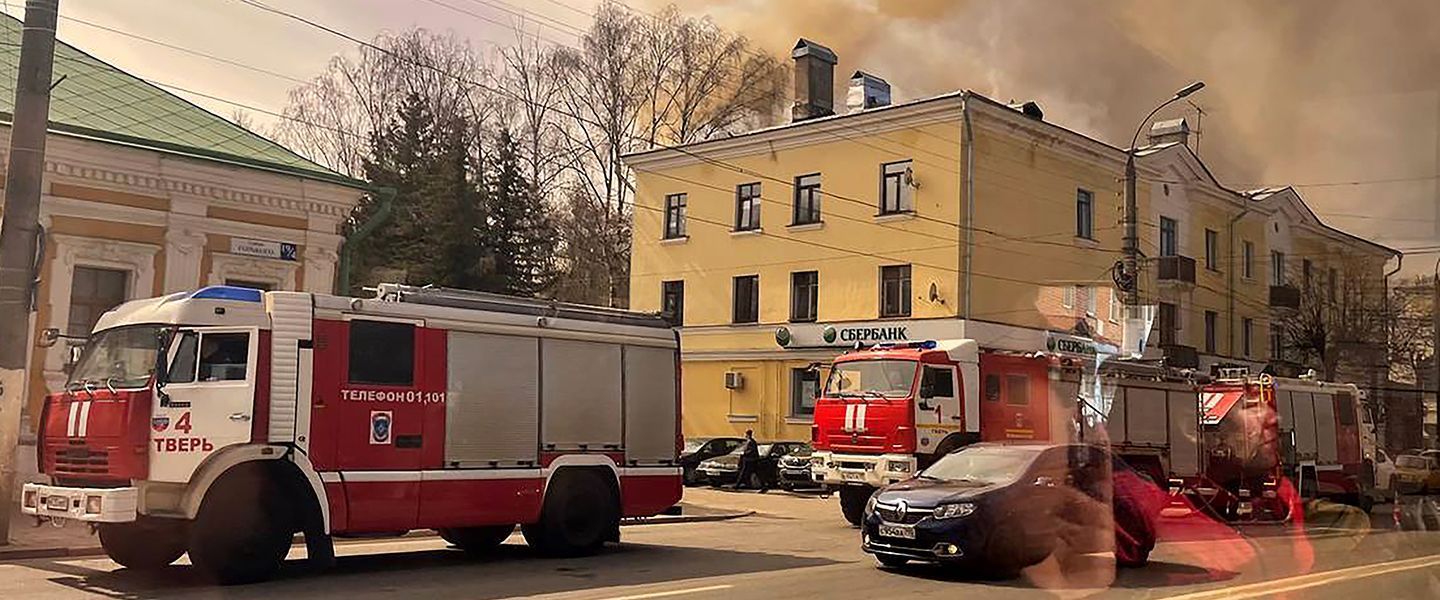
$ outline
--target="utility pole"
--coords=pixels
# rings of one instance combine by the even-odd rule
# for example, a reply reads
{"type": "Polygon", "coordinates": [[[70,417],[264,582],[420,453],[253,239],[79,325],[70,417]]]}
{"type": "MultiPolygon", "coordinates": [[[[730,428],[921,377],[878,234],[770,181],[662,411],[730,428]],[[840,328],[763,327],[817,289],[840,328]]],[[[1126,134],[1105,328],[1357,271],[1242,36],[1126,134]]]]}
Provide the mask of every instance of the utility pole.
{"type": "Polygon", "coordinates": [[[25,403],[26,359],[30,344],[29,317],[32,307],[32,291],[36,276],[38,225],[54,53],[58,0],[27,0],[17,77],[5,187],[3,212],[0,216],[0,504],[0,544],[9,544],[10,506],[15,496],[16,464],[21,409],[25,403]]]}
{"type": "MultiPolygon", "coordinates": [[[[1432,303],[1430,312],[1432,316],[1432,360],[1434,371],[1430,383],[1431,393],[1435,395],[1437,404],[1440,404],[1440,259],[1437,259],[1434,276],[1432,280],[1432,303]]],[[[1424,431],[1425,399],[1426,394],[1422,392],[1420,396],[1421,434],[1421,442],[1423,446],[1424,431]]],[[[1419,386],[1423,389],[1424,385],[1419,386]]]]}
{"type": "Polygon", "coordinates": [[[1139,255],[1138,224],[1137,175],[1135,163],[1136,146],[1139,135],[1155,114],[1165,107],[1190,95],[1204,87],[1205,83],[1197,81],[1176,92],[1173,96],[1158,106],[1145,117],[1137,128],[1130,144],[1126,150],[1125,179],[1125,199],[1124,216],[1125,232],[1123,242],[1122,279],[1125,305],[1132,307],[1138,305],[1138,259],[1139,255]]]}

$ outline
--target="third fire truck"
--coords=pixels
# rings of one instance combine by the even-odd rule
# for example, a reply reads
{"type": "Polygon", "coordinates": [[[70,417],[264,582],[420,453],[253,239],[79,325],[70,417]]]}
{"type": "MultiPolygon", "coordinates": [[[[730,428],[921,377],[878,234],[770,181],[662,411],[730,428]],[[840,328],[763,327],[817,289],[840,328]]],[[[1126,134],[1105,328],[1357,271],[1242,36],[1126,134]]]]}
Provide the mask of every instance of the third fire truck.
{"type": "Polygon", "coordinates": [[[528,543],[544,555],[588,554],[619,535],[620,518],[656,515],[680,500],[678,339],[660,316],[459,291],[382,284],[376,298],[351,298],[296,292],[269,292],[222,286],[125,303],[100,318],[64,390],[45,399],[38,446],[40,465],[52,482],[23,486],[23,511],[37,517],[95,524],[107,555],[125,567],[161,568],[188,552],[195,567],[229,584],[272,576],[291,547],[293,533],[303,532],[311,561],[332,559],[331,536],[370,536],[433,528],[454,545],[477,553],[500,545],[518,525],[528,543]]]}

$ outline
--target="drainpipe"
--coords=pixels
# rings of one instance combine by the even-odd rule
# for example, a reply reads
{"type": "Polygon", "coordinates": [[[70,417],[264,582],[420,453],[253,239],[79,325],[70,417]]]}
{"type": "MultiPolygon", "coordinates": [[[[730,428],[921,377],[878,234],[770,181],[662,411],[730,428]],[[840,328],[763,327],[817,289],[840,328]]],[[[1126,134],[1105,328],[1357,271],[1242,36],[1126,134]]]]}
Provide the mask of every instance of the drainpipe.
{"type": "Polygon", "coordinates": [[[397,191],[393,188],[387,187],[375,187],[370,190],[379,204],[377,210],[369,219],[351,232],[344,240],[341,247],[338,266],[339,274],[336,293],[342,295],[348,294],[350,289],[352,264],[351,255],[351,249],[354,244],[363,240],[373,233],[378,227],[387,221],[393,210],[393,201],[397,191]]]}
{"type": "Polygon", "coordinates": [[[964,193],[965,206],[963,274],[964,287],[962,309],[962,316],[966,322],[967,330],[971,314],[972,298],[972,266],[974,247],[974,209],[975,205],[974,190],[974,137],[969,108],[970,91],[962,94],[962,115],[964,134],[964,140],[962,150],[964,154],[964,193]]]}
{"type": "Polygon", "coordinates": [[[1230,219],[1227,227],[1228,235],[1228,255],[1232,262],[1227,271],[1227,279],[1228,325],[1227,330],[1228,343],[1227,350],[1232,358],[1236,355],[1235,350],[1236,316],[1236,309],[1235,272],[1244,265],[1233,264],[1235,256],[1235,228],[1238,221],[1251,211],[1252,207],[1248,203],[1252,201],[1246,196],[1246,206],[1238,213],[1230,219]]]}

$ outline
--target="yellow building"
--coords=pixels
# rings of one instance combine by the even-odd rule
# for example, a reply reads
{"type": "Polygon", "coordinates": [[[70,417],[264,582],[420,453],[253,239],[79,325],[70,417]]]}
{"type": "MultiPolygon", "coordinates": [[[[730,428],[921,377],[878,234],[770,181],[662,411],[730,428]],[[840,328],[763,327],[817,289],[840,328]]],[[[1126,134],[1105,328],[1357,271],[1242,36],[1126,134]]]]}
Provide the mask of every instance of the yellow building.
{"type": "MultiPolygon", "coordinates": [[[[1010,106],[966,90],[892,106],[885,81],[863,72],[854,74],[846,107],[836,108],[830,90],[835,55],[825,47],[803,40],[796,47],[796,99],[794,122],[745,134],[629,155],[637,186],[632,257],[631,308],[673,312],[682,325],[684,426],[687,436],[730,435],[753,429],[760,438],[807,439],[818,375],[808,366],[825,362],[853,343],[968,337],[988,348],[1040,352],[1075,334],[1117,344],[1124,340],[1125,314],[1110,282],[1121,248],[1124,150],[1048,122],[1034,103],[1010,106]]],[[[1144,300],[1160,307],[1147,353],[1201,368],[1230,361],[1259,368],[1267,358],[1272,309],[1268,258],[1272,246],[1341,256],[1340,246],[1360,248],[1384,259],[1394,252],[1334,231],[1316,221],[1296,194],[1243,194],[1219,184],[1187,145],[1184,123],[1156,123],[1150,143],[1139,151],[1144,300]],[[1270,232],[1282,222],[1290,237],[1270,232]]]]}

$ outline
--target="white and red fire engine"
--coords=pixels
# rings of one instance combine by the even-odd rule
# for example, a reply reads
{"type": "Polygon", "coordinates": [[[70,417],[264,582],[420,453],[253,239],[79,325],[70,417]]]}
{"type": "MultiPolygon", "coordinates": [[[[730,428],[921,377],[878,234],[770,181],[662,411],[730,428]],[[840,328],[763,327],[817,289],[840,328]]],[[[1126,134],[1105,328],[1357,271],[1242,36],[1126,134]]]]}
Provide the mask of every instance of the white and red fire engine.
{"type": "Polygon", "coordinates": [[[373,299],[218,287],[125,303],[101,317],[64,391],[45,400],[38,457],[52,484],[23,486],[23,511],[39,517],[95,523],[108,556],[130,568],[156,568],[189,553],[194,566],[224,582],[255,581],[273,575],[290,548],[293,534],[303,531],[312,560],[332,560],[331,536],[368,535],[434,528],[457,547],[478,551],[497,546],[519,525],[527,542],[544,555],[589,554],[617,536],[622,517],[655,515],[675,505],[681,496],[678,338],[659,316],[458,291],[383,284],[373,299]]]}
{"type": "Polygon", "coordinates": [[[1277,499],[1277,487],[1287,478],[1301,497],[1322,497],[1369,509],[1377,494],[1374,478],[1375,441],[1365,416],[1361,392],[1353,385],[1300,379],[1234,374],[1203,387],[1200,392],[1203,468],[1199,478],[1182,482],[1199,502],[1228,517],[1286,519],[1288,504],[1277,499]]]}
{"type": "Polygon", "coordinates": [[[867,498],[877,487],[909,478],[938,457],[974,442],[1009,439],[1050,439],[1052,428],[1066,424],[1073,414],[1073,400],[1061,410],[1052,408],[1049,373],[1053,360],[1044,356],[981,352],[973,339],[882,344],[847,352],[832,361],[830,376],[814,408],[812,474],[816,481],[839,492],[843,514],[853,524],[859,524],[867,498]]]}

